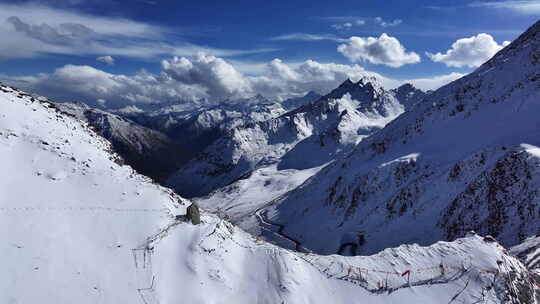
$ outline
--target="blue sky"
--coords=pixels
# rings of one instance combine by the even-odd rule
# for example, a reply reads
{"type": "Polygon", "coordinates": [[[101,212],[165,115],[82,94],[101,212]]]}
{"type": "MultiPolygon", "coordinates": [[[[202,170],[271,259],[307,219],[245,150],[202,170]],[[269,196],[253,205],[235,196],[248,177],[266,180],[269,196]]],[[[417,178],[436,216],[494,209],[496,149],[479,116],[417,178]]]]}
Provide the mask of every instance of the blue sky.
{"type": "MultiPolygon", "coordinates": [[[[347,0],[338,2],[328,1],[186,1],[142,0],[120,1],[91,0],[35,1],[9,0],[0,2],[0,30],[7,38],[0,47],[0,73],[6,79],[26,80],[29,87],[48,92],[44,83],[36,84],[36,77],[51,75],[67,65],[90,67],[105,73],[133,77],[143,69],[153,75],[164,74],[162,60],[172,60],[174,55],[194,62],[192,58],[202,52],[207,56],[213,56],[229,65],[239,74],[231,77],[248,77],[231,85],[222,83],[221,74],[215,77],[219,83],[198,84],[195,77],[178,74],[178,65],[173,73],[182,85],[196,86],[202,96],[219,85],[221,94],[252,93],[263,87],[259,78],[254,86],[252,77],[275,77],[276,71],[268,73],[268,63],[277,58],[295,73],[291,78],[285,73],[278,76],[284,79],[312,77],[316,83],[328,75],[311,76],[302,64],[309,60],[322,64],[356,65],[368,72],[373,72],[397,83],[404,80],[425,79],[468,73],[539,19],[540,13],[540,1],[517,0],[463,1],[417,0],[357,1],[347,0]],[[240,84],[244,80],[250,84],[240,84]]],[[[199,59],[198,74],[212,69],[208,66],[216,64],[215,59],[199,59]]],[[[278,87],[282,94],[299,94],[310,85],[298,85],[289,92],[282,86],[278,87]]],[[[332,80],[337,83],[346,73],[341,65],[339,75],[334,72],[332,80]]],[[[443,84],[443,80],[429,84],[419,84],[426,89],[443,84]]],[[[230,69],[219,61],[218,65],[228,73],[230,69]]],[[[266,89],[263,93],[270,94],[270,88],[266,89]]],[[[74,98],[87,97],[74,94],[74,98]]]]}

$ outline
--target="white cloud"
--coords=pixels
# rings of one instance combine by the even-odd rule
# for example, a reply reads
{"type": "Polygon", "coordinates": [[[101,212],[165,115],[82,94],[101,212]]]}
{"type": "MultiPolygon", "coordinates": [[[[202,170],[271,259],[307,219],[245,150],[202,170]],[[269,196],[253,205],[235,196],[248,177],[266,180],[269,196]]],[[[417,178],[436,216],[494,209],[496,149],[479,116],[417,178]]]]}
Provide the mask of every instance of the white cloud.
{"type": "Polygon", "coordinates": [[[96,58],[96,61],[107,64],[108,65],[114,65],[115,61],[115,59],[111,56],[101,56],[96,58]]]}
{"type": "Polygon", "coordinates": [[[270,38],[270,40],[280,41],[287,40],[310,41],[317,41],[326,40],[342,42],[346,41],[346,39],[343,39],[333,35],[321,34],[298,33],[289,33],[291,34],[287,34],[274,37],[270,38]]]}
{"type": "Polygon", "coordinates": [[[286,63],[279,59],[275,59],[265,65],[265,69],[258,75],[247,78],[252,88],[253,92],[266,96],[270,98],[283,99],[293,96],[298,96],[312,90],[324,93],[328,92],[336,87],[346,79],[349,78],[357,80],[364,76],[378,76],[383,77],[375,73],[367,71],[358,65],[346,65],[331,63],[321,63],[311,60],[307,60],[303,62],[290,63],[286,63]]]}
{"type": "Polygon", "coordinates": [[[0,4],[0,20],[6,20],[11,17],[14,16],[27,23],[30,23],[35,25],[48,24],[54,28],[63,24],[78,24],[83,25],[104,36],[118,36],[144,38],[163,37],[167,29],[147,24],[126,19],[101,17],[72,12],[73,11],[61,10],[39,5],[18,5],[0,4]]]}
{"type": "Polygon", "coordinates": [[[352,28],[353,26],[353,24],[349,22],[344,22],[346,23],[337,24],[333,24],[332,27],[337,30],[348,30],[352,28]]]}
{"type": "MultiPolygon", "coordinates": [[[[100,104],[105,100],[108,107],[122,107],[127,105],[174,101],[213,103],[219,102],[227,98],[241,98],[259,94],[271,98],[282,99],[303,94],[311,90],[326,92],[331,90],[348,78],[357,79],[369,75],[381,76],[365,70],[358,65],[345,65],[330,63],[321,63],[311,60],[299,63],[285,63],[277,58],[266,64],[256,64],[257,75],[247,76],[238,71],[236,67],[223,59],[203,54],[188,58],[184,57],[161,61],[162,71],[157,75],[142,71],[133,75],[111,74],[89,66],[66,65],[50,74],[22,77],[3,77],[4,81],[34,92],[62,101],[81,101],[93,104],[100,104]]],[[[388,85],[394,85],[393,81],[387,81],[388,85]]]]}
{"type": "Polygon", "coordinates": [[[51,74],[42,74],[32,77],[7,77],[3,80],[27,90],[53,98],[59,101],[80,101],[96,105],[105,102],[111,107],[118,107],[126,105],[172,101],[196,101],[207,96],[203,89],[178,83],[160,75],[154,75],[143,71],[130,76],[119,74],[113,74],[102,71],[89,66],[67,65],[56,70],[51,74]]]}
{"type": "Polygon", "coordinates": [[[470,7],[480,7],[500,9],[509,9],[521,14],[532,15],[540,14],[540,2],[537,0],[508,0],[504,1],[492,1],[484,2],[476,1],[469,4],[470,7]]]}
{"type": "Polygon", "coordinates": [[[399,67],[408,64],[412,64],[420,62],[420,56],[414,52],[407,52],[404,46],[395,38],[384,33],[379,37],[369,37],[365,38],[359,37],[350,37],[347,44],[342,44],[338,46],[338,51],[353,62],[363,61],[367,61],[374,64],[383,64],[392,67],[399,67]]]}
{"type": "Polygon", "coordinates": [[[33,4],[19,5],[0,4],[0,36],[2,40],[0,47],[0,58],[27,58],[51,54],[74,55],[93,55],[108,54],[112,56],[123,56],[145,58],[174,55],[181,56],[193,55],[201,51],[218,56],[232,56],[253,53],[269,52],[276,49],[235,50],[217,49],[195,45],[185,42],[172,44],[167,41],[167,37],[172,33],[170,29],[165,28],[121,18],[95,16],[33,4]]]}
{"type": "Polygon", "coordinates": [[[337,30],[349,30],[353,28],[355,26],[362,26],[366,24],[366,21],[362,19],[360,19],[350,18],[350,20],[345,22],[333,24],[332,23],[331,27],[337,30]]]}
{"type": "Polygon", "coordinates": [[[386,21],[384,20],[380,17],[376,17],[374,20],[375,23],[383,27],[393,27],[399,25],[403,22],[401,19],[395,19],[392,21],[386,21]]]}
{"type": "Polygon", "coordinates": [[[157,74],[141,71],[133,75],[112,74],[89,66],[67,65],[56,70],[50,74],[40,74],[35,76],[17,77],[0,77],[4,81],[33,92],[47,96],[59,101],[80,101],[96,105],[105,105],[112,108],[162,102],[180,102],[214,104],[222,101],[227,98],[243,98],[257,94],[261,94],[269,98],[280,99],[301,95],[313,90],[323,93],[329,92],[348,78],[356,81],[365,76],[375,76],[388,88],[394,88],[405,82],[411,82],[423,89],[434,89],[461,76],[456,73],[430,78],[405,80],[401,81],[388,78],[376,73],[368,71],[358,65],[347,65],[331,63],[322,63],[311,60],[293,63],[286,63],[279,59],[275,59],[268,63],[251,63],[244,69],[253,71],[255,75],[248,76],[239,72],[239,68],[221,58],[203,54],[192,57],[178,57],[162,61],[162,70],[157,74]]]}
{"type": "Polygon", "coordinates": [[[182,84],[199,86],[206,90],[209,97],[218,96],[223,99],[235,96],[244,96],[252,93],[251,87],[245,77],[232,66],[223,59],[207,55],[203,53],[199,53],[195,58],[189,59],[184,57],[180,58],[176,57],[170,60],[163,60],[161,66],[164,74],[182,84]]]}
{"type": "Polygon", "coordinates": [[[506,41],[501,45],[500,45],[495,41],[491,35],[483,33],[472,37],[460,39],[454,42],[451,48],[444,53],[438,53],[434,54],[430,53],[425,53],[432,61],[445,63],[448,67],[477,67],[489,59],[510,42],[506,41]]]}

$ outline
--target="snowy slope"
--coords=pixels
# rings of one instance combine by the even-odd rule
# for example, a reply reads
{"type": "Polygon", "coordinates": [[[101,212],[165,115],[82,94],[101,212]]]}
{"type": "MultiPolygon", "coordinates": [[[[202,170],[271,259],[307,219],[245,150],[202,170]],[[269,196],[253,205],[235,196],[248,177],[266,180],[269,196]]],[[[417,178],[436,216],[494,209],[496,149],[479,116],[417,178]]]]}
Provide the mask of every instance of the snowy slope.
{"type": "Polygon", "coordinates": [[[102,136],[111,142],[115,151],[120,154],[127,164],[133,167],[140,173],[159,181],[168,176],[187,160],[188,155],[173,140],[163,133],[144,127],[117,115],[101,110],[92,108],[81,103],[58,103],[57,105],[61,111],[74,115],[77,118],[86,122],[90,125],[102,136]]]}
{"type": "Polygon", "coordinates": [[[150,258],[155,280],[151,290],[145,291],[146,298],[156,300],[149,303],[170,303],[179,298],[188,303],[417,303],[473,303],[479,301],[486,303],[537,303],[536,296],[538,289],[530,279],[530,274],[518,260],[504,253],[504,249],[495,243],[484,242],[480,237],[474,236],[451,243],[438,243],[430,247],[408,246],[385,250],[377,255],[361,257],[320,256],[284,250],[267,244],[254,242],[245,233],[222,221],[216,221],[202,227],[189,226],[170,232],[166,240],[151,245],[153,253],[150,258]],[[170,260],[169,256],[182,256],[183,259],[170,260]],[[175,282],[182,282],[180,289],[175,282]],[[409,270],[411,274],[403,276],[409,270]]]}
{"type": "Polygon", "coordinates": [[[212,191],[230,184],[245,174],[255,169],[275,164],[279,170],[290,169],[302,170],[318,167],[332,161],[338,155],[353,148],[358,142],[380,128],[403,112],[404,108],[395,97],[393,93],[385,90],[376,78],[365,78],[354,84],[349,79],[325,97],[276,118],[258,123],[251,123],[231,130],[212,144],[170,178],[169,184],[182,194],[189,197],[206,195],[212,191]]]}
{"type": "Polygon", "coordinates": [[[3,274],[0,278],[0,303],[136,303],[140,300],[136,290],[141,283],[135,273],[131,249],[136,247],[150,235],[157,232],[170,221],[172,210],[182,209],[183,202],[171,192],[151,183],[148,178],[135,174],[131,167],[118,165],[118,158],[112,154],[110,144],[77,120],[59,112],[52,103],[39,101],[23,93],[1,85],[0,90],[0,161],[4,173],[0,179],[0,245],[3,258],[0,266],[3,274]]]}
{"type": "Polygon", "coordinates": [[[469,230],[492,235],[507,246],[515,245],[540,231],[540,127],[538,120],[540,112],[540,23],[538,23],[474,72],[430,94],[413,108],[364,141],[347,157],[328,166],[307,182],[279,200],[266,212],[270,220],[285,225],[284,232],[316,252],[335,253],[352,235],[362,235],[357,242],[360,253],[368,253],[405,243],[429,244],[441,239],[452,239],[462,236],[469,230]]]}
{"type": "Polygon", "coordinates": [[[299,186],[309,178],[319,171],[323,166],[301,170],[293,169],[287,169],[279,170],[276,164],[258,168],[250,172],[231,184],[216,190],[204,197],[193,198],[199,205],[228,219],[234,223],[253,213],[262,207],[275,199],[299,186]]]}
{"type": "Polygon", "coordinates": [[[137,174],[129,167],[119,165],[109,143],[78,120],[57,111],[54,104],[36,99],[15,89],[0,85],[0,161],[5,173],[0,179],[0,246],[2,253],[0,284],[0,303],[84,304],[151,303],[351,303],[351,299],[372,303],[439,303],[454,300],[469,303],[482,297],[486,303],[518,303],[535,303],[535,290],[526,268],[496,243],[472,236],[450,243],[439,243],[430,247],[404,246],[367,257],[321,256],[292,252],[258,240],[228,223],[208,214],[203,214],[203,224],[195,226],[173,216],[185,213],[186,201],[137,174]],[[405,277],[400,274],[408,270],[412,273],[405,277]]]}

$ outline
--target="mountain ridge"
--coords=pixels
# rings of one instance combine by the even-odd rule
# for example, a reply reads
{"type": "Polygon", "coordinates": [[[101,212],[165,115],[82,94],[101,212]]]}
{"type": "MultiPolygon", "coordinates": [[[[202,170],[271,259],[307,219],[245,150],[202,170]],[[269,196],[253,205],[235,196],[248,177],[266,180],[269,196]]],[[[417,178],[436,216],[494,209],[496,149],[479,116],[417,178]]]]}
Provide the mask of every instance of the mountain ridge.
{"type": "Polygon", "coordinates": [[[309,103],[275,118],[259,122],[253,122],[230,130],[172,176],[169,180],[168,185],[182,184],[181,194],[189,197],[206,195],[212,191],[231,183],[251,170],[274,163],[279,163],[278,169],[304,169],[317,167],[334,159],[336,155],[350,149],[363,138],[380,128],[405,110],[390,91],[386,91],[380,84],[371,84],[365,80],[361,80],[355,84],[348,80],[335,90],[314,102],[309,103]],[[354,100],[351,95],[370,100],[354,100]],[[308,151],[313,155],[308,158],[304,157],[308,151]]]}
{"type": "Polygon", "coordinates": [[[352,152],[342,159],[329,165],[301,186],[279,199],[268,209],[271,220],[286,226],[284,232],[303,242],[306,247],[320,253],[335,253],[350,232],[363,234],[362,253],[370,253],[398,244],[415,242],[426,245],[440,239],[452,239],[463,236],[469,229],[499,237],[502,243],[510,246],[523,241],[525,237],[538,232],[539,203],[535,189],[538,189],[538,140],[536,135],[540,133],[535,117],[540,110],[535,102],[538,98],[540,36],[538,22],[516,40],[471,74],[449,84],[430,94],[414,107],[359,144],[352,152]]]}

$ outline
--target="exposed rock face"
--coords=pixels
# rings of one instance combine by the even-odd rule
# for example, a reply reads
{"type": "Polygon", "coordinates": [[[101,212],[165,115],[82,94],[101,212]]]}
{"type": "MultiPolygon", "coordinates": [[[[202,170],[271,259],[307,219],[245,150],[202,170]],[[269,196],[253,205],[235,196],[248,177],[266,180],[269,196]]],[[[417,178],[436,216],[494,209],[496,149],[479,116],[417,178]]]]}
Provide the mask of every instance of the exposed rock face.
{"type": "Polygon", "coordinates": [[[414,106],[418,103],[422,101],[428,94],[416,88],[410,83],[407,83],[393,90],[392,91],[400,102],[400,103],[404,105],[406,111],[410,110],[414,106]]]}
{"type": "Polygon", "coordinates": [[[102,110],[92,108],[81,103],[58,103],[57,105],[62,111],[74,116],[86,122],[91,126],[102,136],[111,142],[115,151],[130,165],[140,173],[150,177],[157,181],[162,181],[182,164],[187,161],[187,155],[183,149],[165,134],[142,126],[130,120],[102,110]]]}
{"type": "Polygon", "coordinates": [[[193,225],[198,225],[201,223],[200,212],[199,208],[197,204],[194,203],[187,207],[187,214],[186,212],[187,219],[191,221],[193,225]]]}
{"type": "Polygon", "coordinates": [[[537,275],[536,282],[540,282],[540,233],[536,235],[527,239],[522,243],[511,248],[510,251],[513,255],[517,256],[529,269],[535,271],[537,275]]]}

